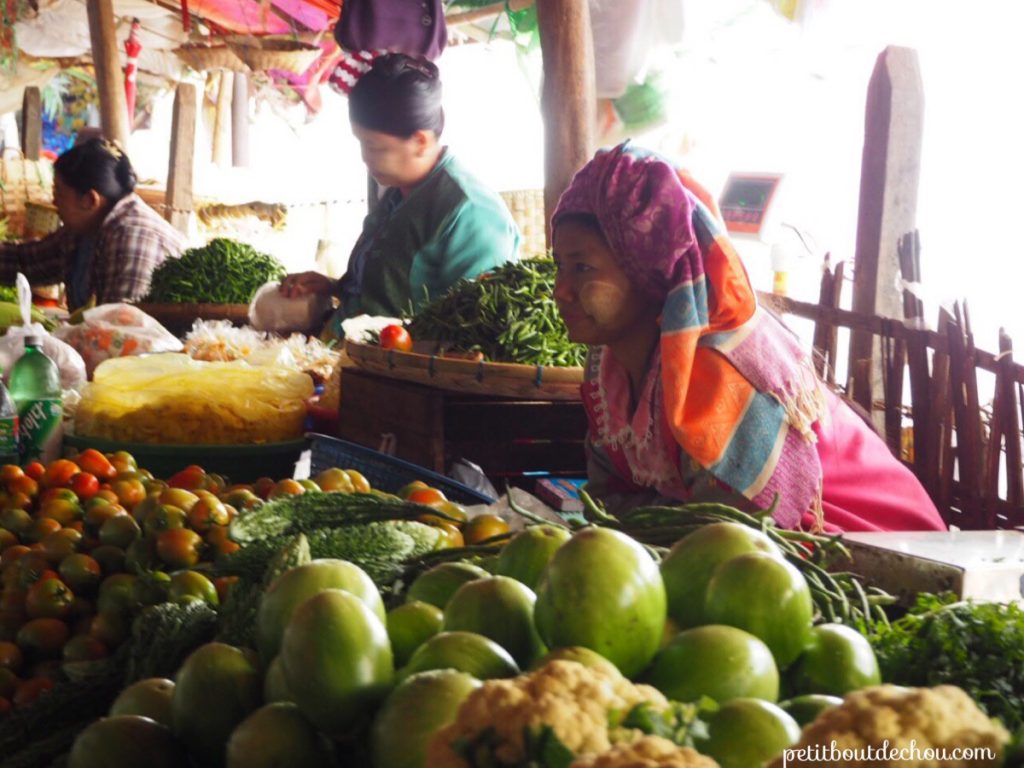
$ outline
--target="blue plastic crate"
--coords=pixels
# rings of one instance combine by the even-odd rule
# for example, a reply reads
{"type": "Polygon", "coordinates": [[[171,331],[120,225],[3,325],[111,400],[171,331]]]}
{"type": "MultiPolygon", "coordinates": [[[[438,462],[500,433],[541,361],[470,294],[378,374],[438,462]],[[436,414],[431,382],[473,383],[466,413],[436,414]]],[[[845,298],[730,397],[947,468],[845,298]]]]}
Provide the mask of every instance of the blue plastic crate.
{"type": "Polygon", "coordinates": [[[497,500],[447,477],[419,466],[348,441],[316,433],[310,433],[306,436],[311,440],[311,476],[331,467],[355,469],[362,473],[374,488],[393,493],[409,483],[418,480],[444,493],[447,498],[461,504],[490,504],[497,500]]]}

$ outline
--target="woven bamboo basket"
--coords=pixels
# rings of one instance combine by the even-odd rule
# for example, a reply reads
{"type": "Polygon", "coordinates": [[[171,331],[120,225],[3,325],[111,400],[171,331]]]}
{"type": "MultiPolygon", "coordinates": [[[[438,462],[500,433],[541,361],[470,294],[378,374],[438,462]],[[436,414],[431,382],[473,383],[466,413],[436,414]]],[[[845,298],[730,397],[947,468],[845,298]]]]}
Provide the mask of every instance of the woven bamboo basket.
{"type": "Polygon", "coordinates": [[[547,254],[544,194],[542,189],[508,191],[500,193],[521,233],[520,253],[523,258],[531,258],[547,254]]]}
{"type": "Polygon", "coordinates": [[[7,219],[8,231],[24,237],[26,226],[27,206],[31,203],[50,205],[52,198],[52,163],[46,160],[34,161],[26,160],[18,150],[6,149],[0,162],[0,216],[7,219]]]}
{"type": "Polygon", "coordinates": [[[56,231],[60,226],[60,219],[56,206],[50,203],[31,201],[25,203],[25,214],[24,237],[28,239],[35,239],[44,237],[56,231]]]}
{"type": "Polygon", "coordinates": [[[345,350],[355,365],[371,373],[460,393],[541,400],[579,400],[584,369],[577,367],[552,367],[480,361],[401,351],[346,340],[345,350]]]}
{"type": "Polygon", "coordinates": [[[287,38],[271,37],[257,37],[234,35],[225,38],[228,45],[237,56],[254,71],[282,70],[300,74],[310,67],[320,56],[323,50],[318,46],[287,38]]]}
{"type": "Polygon", "coordinates": [[[188,43],[175,50],[176,55],[187,65],[196,71],[229,70],[239,72],[244,72],[248,69],[246,65],[235,53],[231,48],[223,44],[188,43]]]}

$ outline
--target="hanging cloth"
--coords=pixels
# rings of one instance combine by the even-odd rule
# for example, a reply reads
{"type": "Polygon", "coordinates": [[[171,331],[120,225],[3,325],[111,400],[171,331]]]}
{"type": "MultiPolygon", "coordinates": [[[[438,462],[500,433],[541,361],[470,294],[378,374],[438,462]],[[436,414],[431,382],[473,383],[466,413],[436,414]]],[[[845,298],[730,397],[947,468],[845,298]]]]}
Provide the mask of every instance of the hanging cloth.
{"type": "Polygon", "coordinates": [[[351,52],[384,50],[435,60],[441,55],[448,40],[442,0],[344,0],[339,20],[334,30],[334,36],[340,47],[351,52]]]}

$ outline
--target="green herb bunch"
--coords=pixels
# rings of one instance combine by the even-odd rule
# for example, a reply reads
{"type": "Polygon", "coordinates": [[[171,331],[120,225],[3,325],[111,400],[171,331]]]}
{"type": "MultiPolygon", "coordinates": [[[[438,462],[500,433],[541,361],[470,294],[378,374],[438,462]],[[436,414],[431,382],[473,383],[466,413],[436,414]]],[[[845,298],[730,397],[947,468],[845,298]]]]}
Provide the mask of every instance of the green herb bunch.
{"type": "Polygon", "coordinates": [[[475,280],[460,280],[444,296],[425,305],[407,324],[413,339],[437,341],[443,347],[465,352],[481,352],[488,361],[535,365],[580,366],[585,360],[586,346],[569,342],[566,328],[552,296],[557,268],[551,259],[531,259],[507,264],[475,280]]]}
{"type": "Polygon", "coordinates": [[[888,625],[877,626],[877,633],[870,636],[885,681],[899,685],[916,686],[955,685],[965,690],[992,716],[1000,718],[1010,731],[1024,726],[1024,611],[1015,603],[988,603],[957,600],[952,594],[936,595],[918,594],[916,604],[906,615],[888,625]]]}
{"type": "Polygon", "coordinates": [[[257,290],[267,282],[281,279],[286,273],[284,266],[275,258],[257,251],[249,245],[224,238],[215,238],[203,247],[186,250],[180,258],[168,259],[154,271],[150,291],[144,301],[155,303],[187,303],[248,304],[257,290]]]}

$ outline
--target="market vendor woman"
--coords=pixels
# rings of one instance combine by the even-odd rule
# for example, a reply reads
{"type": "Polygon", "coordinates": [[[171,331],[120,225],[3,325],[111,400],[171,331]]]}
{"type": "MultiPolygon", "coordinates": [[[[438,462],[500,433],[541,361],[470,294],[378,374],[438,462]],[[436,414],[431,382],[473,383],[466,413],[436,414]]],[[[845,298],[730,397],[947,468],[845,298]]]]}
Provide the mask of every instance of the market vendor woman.
{"type": "Polygon", "coordinates": [[[347,271],[339,283],[315,271],[289,275],[282,283],[282,292],[289,296],[334,293],[341,298],[341,307],[329,323],[327,335],[340,335],[340,320],[361,314],[396,317],[443,293],[460,278],[473,278],[516,258],[519,234],[504,201],[469,174],[448,149],[438,142],[445,124],[438,69],[429,61],[391,53],[377,59],[369,72],[362,76],[349,95],[349,112],[352,129],[361,146],[363,159],[372,177],[387,190],[364,223],[363,231],[351,254],[347,271]]]}
{"type": "Polygon", "coordinates": [[[945,524],[916,478],[892,455],[883,440],[819,379],[795,337],[771,314],[759,307],[743,266],[719,223],[670,163],[627,144],[600,153],[577,174],[553,214],[553,248],[558,267],[555,297],[572,339],[591,346],[582,396],[588,415],[588,490],[613,510],[658,501],[718,500],[760,510],[774,506],[774,519],[781,527],[829,530],[944,530],[945,524]]]}
{"type": "Polygon", "coordinates": [[[135,193],[136,177],[129,158],[114,142],[94,138],[73,147],[61,155],[54,164],[54,201],[63,226],[43,239],[17,243],[0,243],[0,282],[12,283],[17,273],[22,271],[32,285],[65,283],[69,310],[74,310],[86,304],[93,295],[98,304],[138,299],[148,292],[153,271],[167,258],[179,256],[185,244],[182,237],[135,193]]]}

